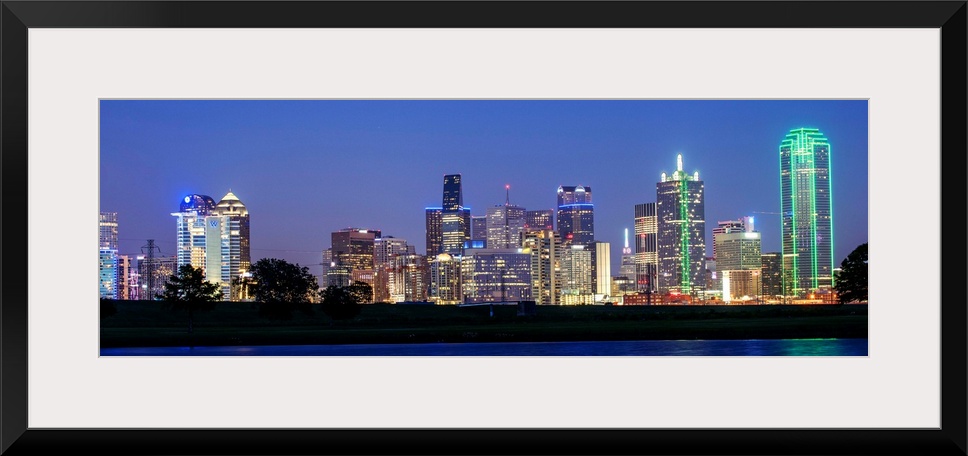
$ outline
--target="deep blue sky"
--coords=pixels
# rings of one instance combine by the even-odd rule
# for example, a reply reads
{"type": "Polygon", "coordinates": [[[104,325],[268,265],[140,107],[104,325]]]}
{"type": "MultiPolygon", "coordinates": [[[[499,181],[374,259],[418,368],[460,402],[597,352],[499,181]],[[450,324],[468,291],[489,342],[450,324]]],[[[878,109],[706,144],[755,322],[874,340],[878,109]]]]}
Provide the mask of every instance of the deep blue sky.
{"type": "Polygon", "coordinates": [[[752,215],[763,238],[763,252],[779,251],[779,216],[754,212],[779,212],[779,143],[792,127],[818,127],[831,142],[835,261],[837,266],[852,249],[868,239],[868,114],[867,101],[513,100],[339,100],[138,101],[106,100],[100,104],[100,210],[118,212],[121,254],[138,254],[146,239],[154,239],[164,256],[175,252],[175,221],[171,214],[185,195],[198,192],[219,200],[231,189],[251,211],[252,261],[269,256],[307,265],[318,275],[322,250],[330,246],[330,232],[347,227],[381,229],[384,235],[407,239],[420,254],[425,252],[424,207],[441,205],[443,174],[462,173],[464,201],[474,215],[484,215],[486,207],[504,203],[506,183],[511,186],[511,202],[531,209],[553,209],[558,185],[583,185],[593,187],[596,239],[612,243],[613,276],[618,272],[624,227],[633,233],[634,204],[655,201],[655,185],[662,173],[675,171],[677,153],[682,153],[686,172],[699,171],[706,193],[707,255],[712,251],[711,231],[719,221],[752,215]]]}

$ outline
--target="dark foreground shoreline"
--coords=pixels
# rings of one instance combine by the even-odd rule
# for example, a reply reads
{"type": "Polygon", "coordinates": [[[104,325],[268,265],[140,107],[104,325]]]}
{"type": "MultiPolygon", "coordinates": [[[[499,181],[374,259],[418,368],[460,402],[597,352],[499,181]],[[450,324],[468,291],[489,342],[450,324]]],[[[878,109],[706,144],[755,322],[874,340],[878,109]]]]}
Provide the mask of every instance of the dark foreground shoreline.
{"type": "Polygon", "coordinates": [[[196,313],[194,334],[187,333],[187,313],[165,310],[157,301],[116,301],[117,314],[101,319],[100,344],[101,348],[181,346],[376,344],[446,342],[534,342],[655,340],[868,338],[868,305],[660,306],[538,306],[535,316],[518,316],[516,307],[494,306],[494,316],[490,316],[488,307],[459,308],[454,306],[400,305],[376,304],[363,306],[361,314],[350,320],[334,321],[317,309],[310,314],[295,313],[290,320],[265,320],[258,316],[257,305],[250,303],[220,303],[214,311],[196,313]]]}

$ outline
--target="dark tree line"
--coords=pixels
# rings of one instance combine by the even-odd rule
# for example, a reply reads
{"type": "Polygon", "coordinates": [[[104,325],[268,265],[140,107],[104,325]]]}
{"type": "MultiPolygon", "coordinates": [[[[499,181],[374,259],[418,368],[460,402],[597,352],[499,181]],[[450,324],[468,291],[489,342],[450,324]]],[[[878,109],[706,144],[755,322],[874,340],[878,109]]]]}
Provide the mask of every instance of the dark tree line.
{"type": "MultiPolygon", "coordinates": [[[[362,282],[356,282],[346,287],[329,286],[321,291],[315,277],[309,273],[308,268],[279,259],[265,258],[251,264],[250,275],[233,281],[233,287],[251,294],[259,306],[259,314],[262,318],[277,320],[290,320],[296,311],[308,315],[313,313],[312,303],[319,301],[325,314],[336,320],[353,318],[361,312],[361,304],[372,302],[372,286],[362,282]]],[[[164,293],[156,296],[173,310],[188,310],[188,332],[193,332],[195,312],[213,309],[218,301],[222,299],[222,292],[219,286],[205,280],[203,270],[185,265],[180,267],[175,275],[166,283],[164,293]]]]}
{"type": "Polygon", "coordinates": [[[852,302],[860,302],[867,301],[868,297],[868,244],[864,243],[856,248],[845,258],[841,264],[841,270],[835,276],[835,284],[834,288],[838,295],[838,299],[841,304],[852,302]]]}

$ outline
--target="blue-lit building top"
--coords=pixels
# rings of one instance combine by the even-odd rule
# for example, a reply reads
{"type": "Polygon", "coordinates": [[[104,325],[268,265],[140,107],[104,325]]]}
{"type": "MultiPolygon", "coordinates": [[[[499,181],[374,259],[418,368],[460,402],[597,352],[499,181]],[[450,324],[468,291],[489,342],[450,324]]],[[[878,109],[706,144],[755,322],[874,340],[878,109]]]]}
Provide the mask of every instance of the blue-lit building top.
{"type": "Polygon", "coordinates": [[[216,203],[212,197],[206,195],[192,194],[184,197],[181,202],[179,208],[179,212],[193,212],[202,216],[207,215],[216,208],[216,203]]]}
{"type": "Polygon", "coordinates": [[[592,201],[592,192],[591,187],[581,186],[559,186],[557,193],[558,206],[557,211],[557,231],[563,242],[567,244],[586,244],[594,241],[594,207],[592,201]]]}

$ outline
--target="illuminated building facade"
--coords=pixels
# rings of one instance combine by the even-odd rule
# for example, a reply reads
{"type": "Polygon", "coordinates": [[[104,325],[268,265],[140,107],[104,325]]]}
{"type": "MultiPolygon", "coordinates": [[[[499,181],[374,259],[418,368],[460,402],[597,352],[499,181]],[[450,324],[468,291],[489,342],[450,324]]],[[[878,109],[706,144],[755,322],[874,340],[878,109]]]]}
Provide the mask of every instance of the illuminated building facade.
{"type": "Polygon", "coordinates": [[[459,255],[463,254],[464,244],[470,240],[471,217],[469,208],[462,208],[455,211],[443,211],[441,215],[442,251],[454,255],[459,255]]]}
{"type": "Polygon", "coordinates": [[[525,211],[525,229],[529,231],[541,231],[554,230],[554,211],[551,209],[545,209],[543,210],[531,210],[525,211]]]}
{"type": "Polygon", "coordinates": [[[738,220],[719,221],[716,227],[712,229],[713,241],[713,258],[716,258],[718,248],[716,242],[717,236],[730,230],[735,231],[739,230],[754,231],[754,217],[743,217],[738,220]]]}
{"type": "Polygon", "coordinates": [[[119,299],[118,290],[118,279],[119,275],[118,266],[118,258],[117,250],[103,248],[99,250],[99,297],[105,299],[119,299]]]}
{"type": "Polygon", "coordinates": [[[525,208],[519,206],[511,205],[508,199],[505,204],[487,208],[486,214],[487,220],[487,234],[486,245],[489,248],[504,249],[512,249],[520,246],[520,237],[525,228],[525,208]]]}
{"type": "Polygon", "coordinates": [[[624,231],[624,245],[622,251],[620,270],[618,277],[624,277],[629,279],[629,282],[634,283],[636,276],[636,258],[629,243],[629,231],[626,227],[624,231]]]}
{"type": "Polygon", "coordinates": [[[460,304],[462,300],[461,273],[461,257],[457,257],[446,253],[442,253],[429,261],[430,281],[428,299],[437,304],[460,304]]]}
{"type": "Polygon", "coordinates": [[[651,293],[657,291],[658,255],[657,249],[658,243],[658,219],[656,213],[656,203],[635,204],[634,211],[635,251],[636,269],[635,282],[637,291],[651,293]]]}
{"type": "Polygon", "coordinates": [[[425,209],[426,227],[426,254],[429,258],[435,256],[443,252],[442,216],[443,210],[439,207],[428,207],[425,209]]]}
{"type": "Polygon", "coordinates": [[[586,245],[563,245],[561,254],[560,267],[561,289],[560,304],[566,305],[593,304],[595,290],[593,284],[594,278],[591,249],[586,245]]]}
{"type": "Polygon", "coordinates": [[[782,263],[782,254],[779,252],[769,252],[761,255],[762,273],[761,279],[762,287],[761,296],[781,296],[783,288],[782,263]]]}
{"type": "Polygon", "coordinates": [[[170,214],[176,218],[176,248],[177,268],[186,265],[191,265],[196,268],[206,269],[206,231],[205,218],[215,211],[216,201],[207,195],[192,194],[184,197],[180,204],[178,212],[170,214]]]}
{"type": "Polygon", "coordinates": [[[705,290],[705,230],[704,207],[704,184],[699,178],[698,171],[691,175],[684,172],[681,153],[677,158],[677,169],[670,177],[663,173],[657,185],[656,215],[657,221],[658,291],[685,294],[691,294],[705,290]]]}
{"type": "Polygon", "coordinates": [[[251,269],[249,215],[246,207],[230,190],[216,205],[210,216],[206,216],[206,279],[211,282],[220,284],[225,299],[236,301],[241,299],[239,287],[231,287],[233,281],[251,269]]]}
{"type": "Polygon", "coordinates": [[[426,301],[428,297],[428,264],[425,256],[410,252],[405,254],[398,255],[394,257],[389,289],[390,297],[389,301],[394,303],[401,302],[426,301]]]}
{"type": "Polygon", "coordinates": [[[560,277],[559,259],[561,250],[561,240],[555,231],[549,229],[537,231],[528,230],[522,234],[522,250],[531,253],[531,274],[532,288],[531,295],[533,300],[539,305],[560,305],[560,291],[559,287],[560,277]]]}
{"type": "Polygon", "coordinates": [[[331,234],[333,263],[337,264],[328,271],[328,281],[329,285],[347,286],[355,282],[364,282],[374,287],[374,263],[375,239],[382,237],[380,230],[353,228],[346,228],[331,234]]]}
{"type": "Polygon", "coordinates": [[[594,240],[594,207],[592,201],[592,187],[578,186],[559,186],[557,193],[557,231],[565,244],[588,244],[594,240]]]}
{"type": "Polygon", "coordinates": [[[444,175],[441,221],[441,252],[445,252],[451,255],[462,255],[465,242],[470,240],[471,230],[471,221],[470,208],[463,207],[461,174],[456,174],[444,175]]]}
{"type": "Polygon", "coordinates": [[[486,241],[487,237],[487,219],[486,215],[482,216],[471,216],[471,223],[472,227],[471,232],[471,241],[486,241]]]}
{"type": "Polygon", "coordinates": [[[588,246],[592,248],[593,260],[594,290],[595,288],[596,301],[600,301],[604,297],[609,295],[611,290],[611,271],[610,248],[610,242],[595,241],[588,246]]]}
{"type": "Polygon", "coordinates": [[[531,252],[524,249],[487,249],[469,249],[461,261],[463,303],[523,301],[530,300],[532,295],[531,264],[531,252]]]}
{"type": "Polygon", "coordinates": [[[121,299],[121,290],[124,285],[119,269],[118,240],[118,221],[116,212],[99,212],[99,298],[116,299],[121,299]]]}
{"type": "Polygon", "coordinates": [[[139,299],[146,300],[155,300],[155,296],[163,293],[165,284],[178,268],[177,256],[155,257],[149,258],[139,254],[136,258],[138,261],[138,274],[140,282],[139,299]]]}
{"type": "Polygon", "coordinates": [[[374,239],[373,276],[373,284],[374,302],[391,302],[392,291],[394,284],[394,273],[396,266],[396,257],[403,256],[414,253],[414,248],[408,244],[405,239],[395,238],[391,236],[387,236],[374,239]]]}
{"type": "Polygon", "coordinates": [[[811,292],[832,287],[833,266],[832,210],[830,170],[831,144],[817,128],[798,128],[790,131],[779,145],[780,159],[780,173],[782,254],[784,258],[784,274],[790,281],[784,285],[788,295],[804,296],[811,292]]]}
{"type": "Polygon", "coordinates": [[[729,222],[720,222],[721,231],[713,236],[718,253],[715,260],[715,269],[722,287],[722,297],[725,302],[730,302],[735,299],[751,298],[759,296],[762,290],[761,281],[762,258],[760,233],[753,230],[752,220],[748,220],[738,224],[733,224],[729,222]]]}

